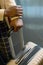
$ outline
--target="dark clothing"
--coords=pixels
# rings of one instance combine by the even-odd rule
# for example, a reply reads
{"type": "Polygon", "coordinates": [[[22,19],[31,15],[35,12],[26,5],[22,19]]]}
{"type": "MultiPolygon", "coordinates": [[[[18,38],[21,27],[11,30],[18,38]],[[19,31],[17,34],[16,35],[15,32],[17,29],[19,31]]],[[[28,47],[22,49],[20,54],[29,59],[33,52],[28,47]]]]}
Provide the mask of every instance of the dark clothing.
{"type": "Polygon", "coordinates": [[[10,48],[8,38],[8,34],[6,33],[10,30],[9,29],[6,23],[7,22],[4,22],[0,21],[0,65],[6,65],[7,62],[12,58],[10,48]]]}

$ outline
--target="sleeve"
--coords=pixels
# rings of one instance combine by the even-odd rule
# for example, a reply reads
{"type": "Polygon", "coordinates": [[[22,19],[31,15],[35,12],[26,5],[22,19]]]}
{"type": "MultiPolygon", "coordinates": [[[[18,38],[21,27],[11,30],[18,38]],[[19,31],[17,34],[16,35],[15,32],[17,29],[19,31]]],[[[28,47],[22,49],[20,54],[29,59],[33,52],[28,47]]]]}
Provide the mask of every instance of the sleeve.
{"type": "Polygon", "coordinates": [[[16,6],[16,4],[15,0],[5,0],[5,8],[8,8],[12,6],[16,6]]]}
{"type": "MultiPolygon", "coordinates": [[[[5,9],[0,9],[0,21],[3,21],[4,11],[4,10],[5,9]]],[[[1,4],[2,4],[1,0],[0,1],[0,8],[1,8],[1,4]]]]}
{"type": "Polygon", "coordinates": [[[0,21],[3,21],[4,15],[4,9],[0,9],[0,21]]]}
{"type": "Polygon", "coordinates": [[[2,10],[1,8],[0,11],[0,21],[3,21],[4,13],[5,8],[8,8],[12,6],[16,6],[16,4],[15,0],[3,0],[5,1],[1,0],[0,1],[2,10]],[[4,3],[4,5],[1,4],[4,3]]]}

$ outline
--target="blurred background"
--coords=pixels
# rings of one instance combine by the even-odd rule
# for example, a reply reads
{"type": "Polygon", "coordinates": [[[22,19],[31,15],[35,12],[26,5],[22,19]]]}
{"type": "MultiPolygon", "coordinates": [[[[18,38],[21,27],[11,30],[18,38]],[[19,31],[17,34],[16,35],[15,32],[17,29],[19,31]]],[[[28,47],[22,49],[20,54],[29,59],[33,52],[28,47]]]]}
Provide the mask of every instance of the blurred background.
{"type": "MultiPolygon", "coordinates": [[[[43,47],[43,0],[15,0],[17,4],[17,5],[21,5],[23,8],[23,20],[24,24],[23,31],[24,40],[25,44],[30,41],[31,41],[37,44],[42,47],[43,47]]],[[[14,32],[12,36],[13,44],[14,42],[14,47],[15,49],[18,48],[18,50],[16,50],[16,52],[17,54],[19,49],[20,50],[19,47],[19,45],[16,45],[19,43],[18,32],[16,33],[14,32]]]]}

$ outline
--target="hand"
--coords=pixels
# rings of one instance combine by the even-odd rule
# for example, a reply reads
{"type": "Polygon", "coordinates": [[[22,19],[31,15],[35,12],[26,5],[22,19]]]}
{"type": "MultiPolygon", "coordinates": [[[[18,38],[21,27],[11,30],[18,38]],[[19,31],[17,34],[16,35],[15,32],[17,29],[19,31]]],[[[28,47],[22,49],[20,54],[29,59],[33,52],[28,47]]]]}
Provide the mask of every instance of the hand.
{"type": "MultiPolygon", "coordinates": [[[[18,17],[17,19],[10,20],[10,26],[13,27],[14,27],[14,31],[16,32],[23,26],[23,22],[22,19],[19,19],[20,16],[21,17],[23,13],[23,10],[21,6],[13,6],[5,10],[5,16],[10,17],[8,18],[18,17]]],[[[6,22],[7,22],[7,21],[6,20],[6,22]]]]}
{"type": "Polygon", "coordinates": [[[15,32],[17,32],[22,26],[23,28],[23,23],[22,19],[16,18],[18,19],[15,19],[11,20],[10,25],[12,27],[13,27],[15,32]]]}
{"type": "Polygon", "coordinates": [[[6,9],[5,10],[5,16],[12,17],[18,16],[22,16],[23,12],[23,10],[21,6],[11,6],[10,8],[6,9]]]}
{"type": "Polygon", "coordinates": [[[15,63],[15,60],[11,60],[11,61],[6,64],[9,65],[19,65],[15,63]]]}

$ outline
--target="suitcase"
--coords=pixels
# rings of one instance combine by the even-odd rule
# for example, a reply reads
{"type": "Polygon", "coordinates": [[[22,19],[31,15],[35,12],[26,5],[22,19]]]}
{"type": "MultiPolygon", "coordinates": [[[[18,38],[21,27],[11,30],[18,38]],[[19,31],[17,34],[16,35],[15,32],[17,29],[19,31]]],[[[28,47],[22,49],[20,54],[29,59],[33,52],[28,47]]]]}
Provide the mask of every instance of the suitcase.
{"type": "Polygon", "coordinates": [[[19,54],[17,60],[16,58],[16,63],[19,65],[38,65],[42,64],[43,65],[43,48],[42,48],[34,43],[30,42],[26,45],[25,50],[22,50],[19,54]],[[31,47],[31,45],[32,45],[32,46],[31,47]]]}

